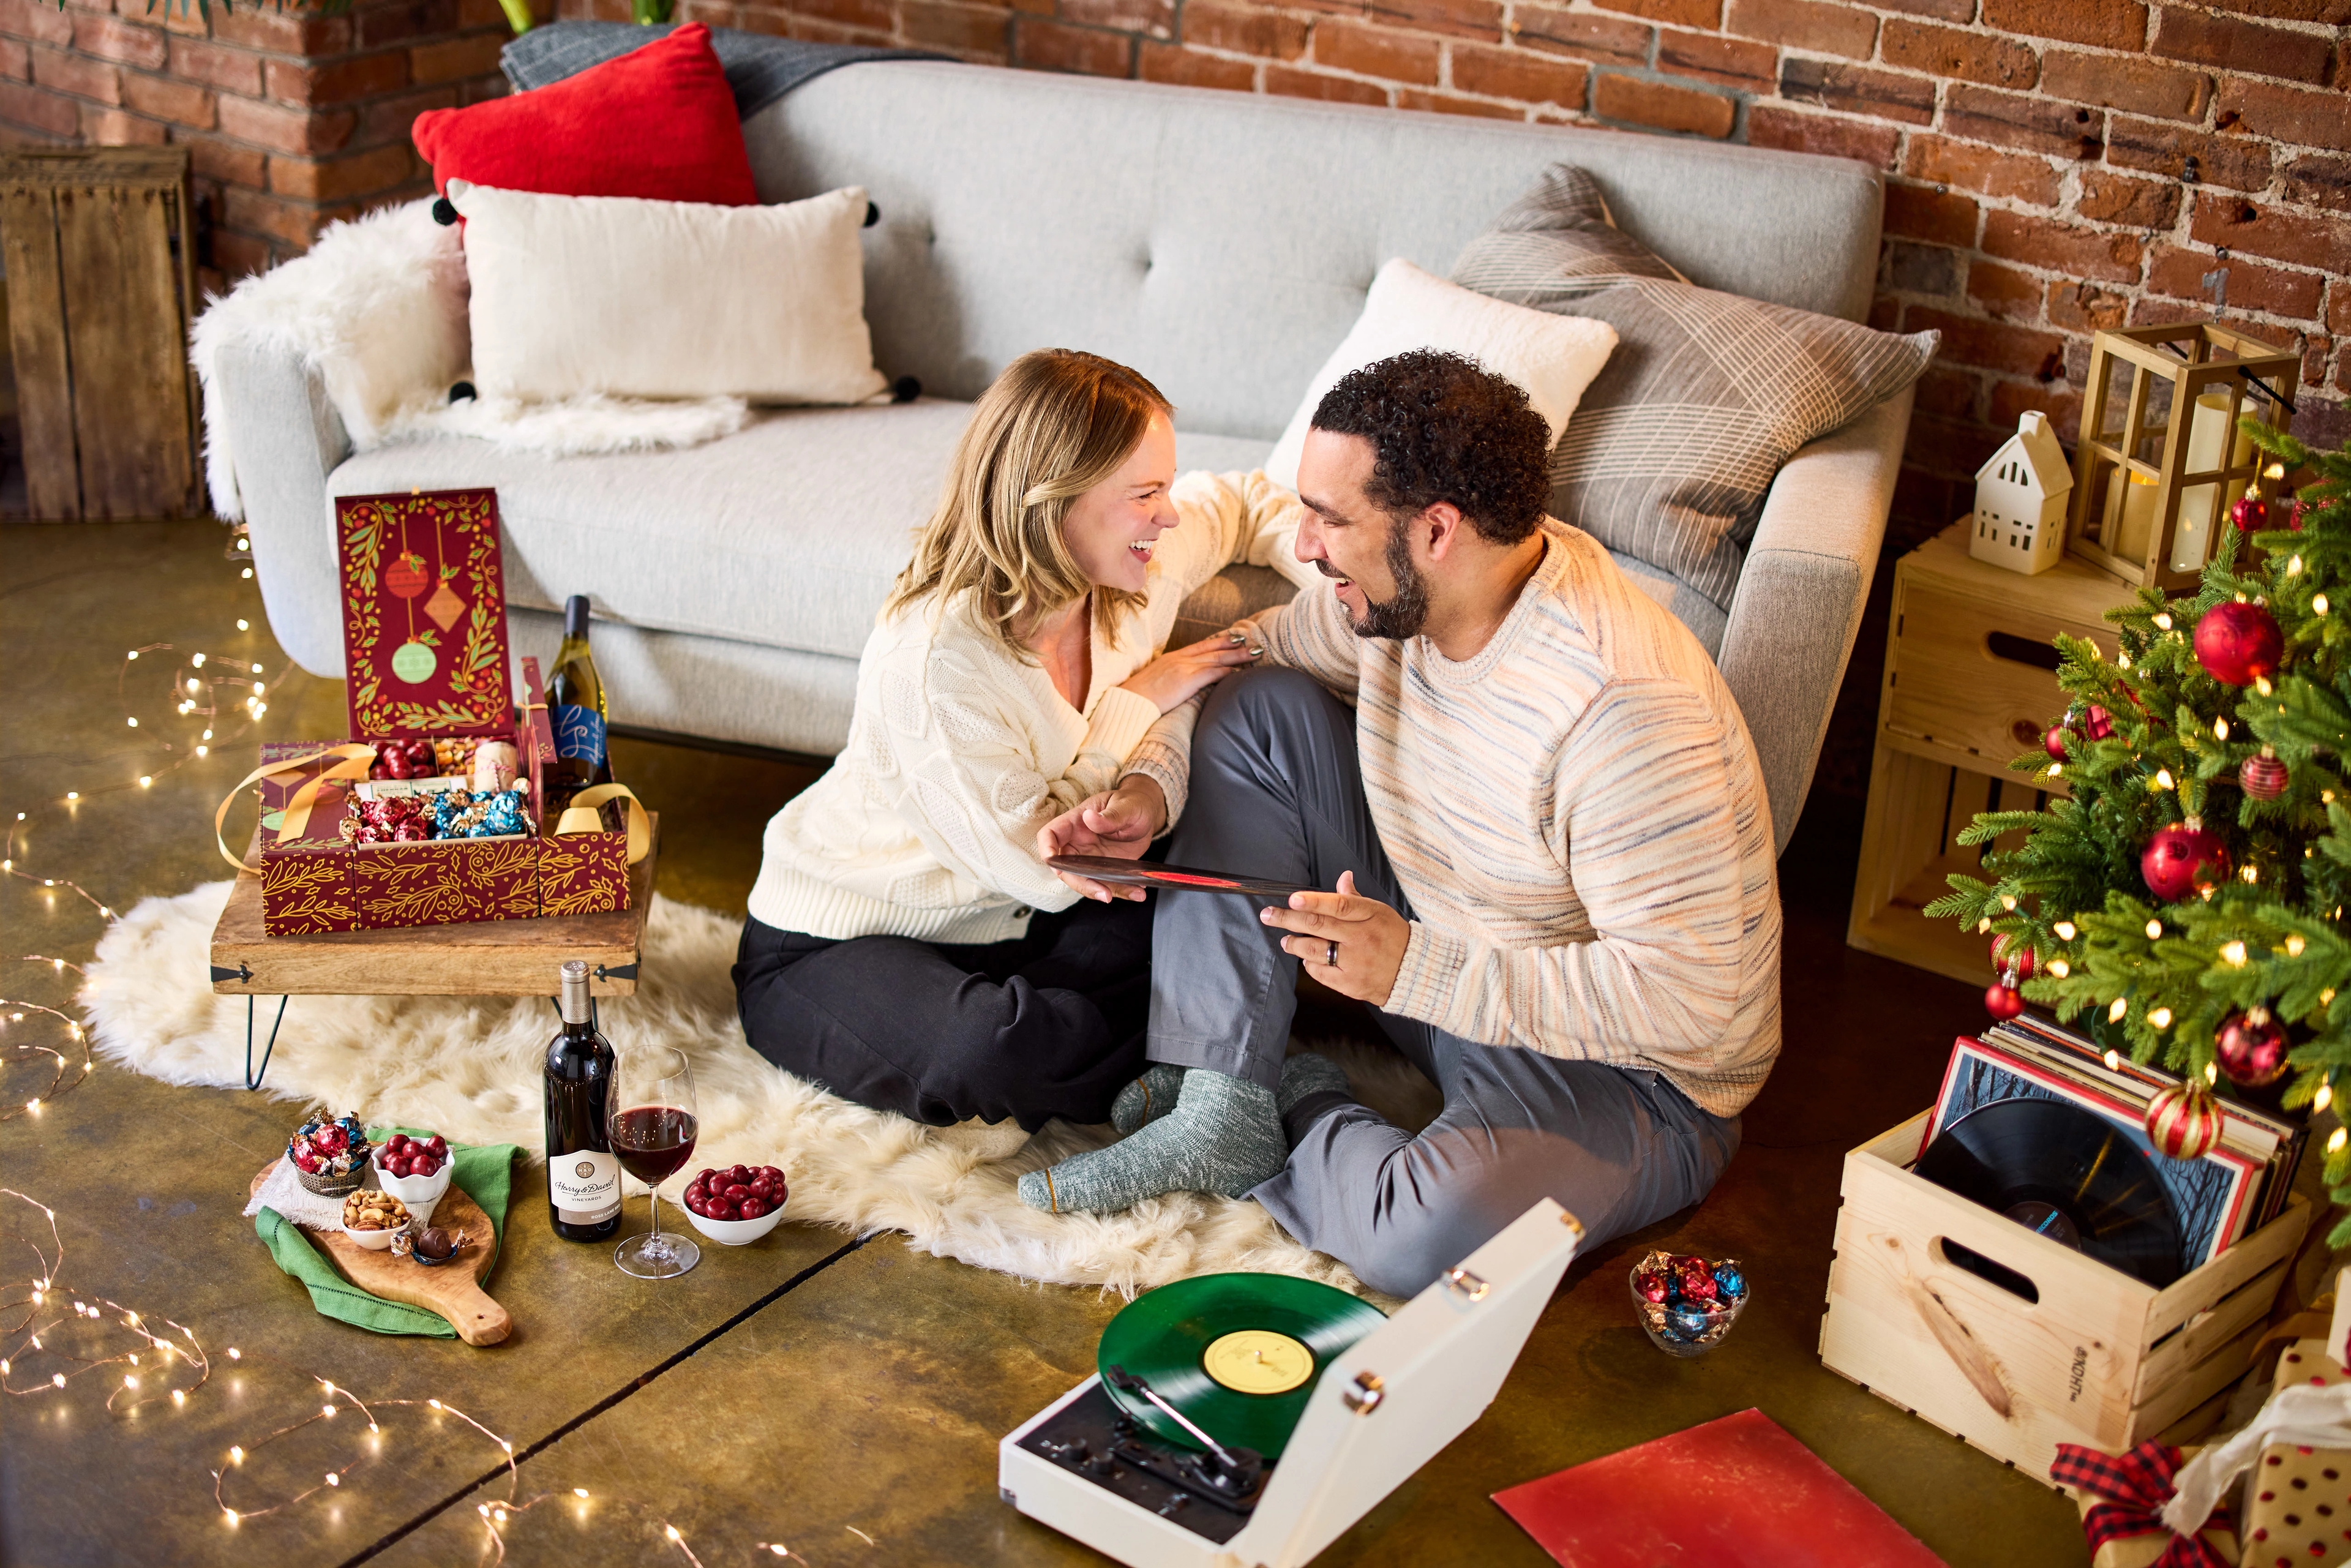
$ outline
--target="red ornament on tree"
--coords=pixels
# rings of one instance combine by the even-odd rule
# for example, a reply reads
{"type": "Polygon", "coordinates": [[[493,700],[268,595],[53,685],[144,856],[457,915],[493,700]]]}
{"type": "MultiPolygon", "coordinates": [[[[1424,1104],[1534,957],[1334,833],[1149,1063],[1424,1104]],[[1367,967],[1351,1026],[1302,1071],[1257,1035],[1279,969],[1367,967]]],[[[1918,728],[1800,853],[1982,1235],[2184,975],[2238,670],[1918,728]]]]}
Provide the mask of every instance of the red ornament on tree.
{"type": "Polygon", "coordinates": [[[2284,1030],[2265,1007],[2256,1007],[2225,1019],[2216,1038],[2216,1054],[2220,1070],[2237,1085],[2257,1089],[2273,1082],[2285,1072],[2290,1042],[2284,1030]]]}
{"type": "Polygon", "coordinates": [[[2001,984],[2011,987],[2031,977],[2035,969],[2033,948],[2020,937],[2007,933],[1994,935],[1991,944],[1990,956],[1996,973],[2001,976],[2001,984]]]}
{"type": "Polygon", "coordinates": [[[2305,517],[2306,503],[2298,498],[2292,503],[2288,517],[2288,527],[2292,532],[2300,532],[2304,530],[2305,517]]]}
{"type": "Polygon", "coordinates": [[[2200,665],[2216,679],[2231,685],[2245,686],[2275,672],[2283,650],[2282,632],[2273,615],[2263,606],[2247,602],[2223,601],[2206,612],[2198,622],[2194,634],[2194,652],[2200,665]]]}
{"type": "Polygon", "coordinates": [[[2069,715],[2068,728],[2092,741],[2107,739],[2113,733],[2112,718],[2108,711],[2096,705],[2090,705],[2069,715]]]}
{"type": "Polygon", "coordinates": [[[2043,740],[2044,749],[2053,760],[2063,762],[2068,758],[2065,743],[2066,731],[2063,724],[2050,727],[2043,732],[2043,740]]]}
{"type": "Polygon", "coordinates": [[[1984,1002],[1988,1014],[1996,1021],[2009,1021],[2022,1012],[2025,1005],[2019,990],[2004,983],[1996,982],[1984,993],[1984,1002]]]}
{"type": "Polygon", "coordinates": [[[2159,899],[2169,904],[2182,901],[2201,888],[2215,886],[2225,881],[2229,873],[2229,856],[2220,838],[2202,829],[2199,819],[2190,818],[2187,821],[2158,829],[2142,854],[2141,870],[2147,888],[2159,899]]]}
{"type": "Polygon", "coordinates": [[[404,599],[413,599],[423,593],[429,584],[422,557],[411,553],[398,556],[385,572],[385,585],[396,596],[404,599]]]}
{"type": "Polygon", "coordinates": [[[2239,779],[2241,787],[2248,796],[2260,800],[2273,800],[2283,794],[2291,779],[2286,766],[2276,758],[2272,748],[2265,747],[2259,755],[2246,758],[2241,766],[2239,779]]]}
{"type": "Polygon", "coordinates": [[[2219,1142],[2222,1130],[2222,1119],[2214,1098],[2205,1084],[2192,1078],[2160,1091],[2150,1102],[2144,1124],[2150,1139],[2158,1151],[2172,1159],[2189,1160],[2200,1158],[2219,1142]]]}
{"type": "Polygon", "coordinates": [[[2234,503],[2231,509],[2231,519],[2241,534],[2249,535],[2265,529],[2269,525],[2270,509],[2266,501],[2255,495],[2248,494],[2234,503]]]}

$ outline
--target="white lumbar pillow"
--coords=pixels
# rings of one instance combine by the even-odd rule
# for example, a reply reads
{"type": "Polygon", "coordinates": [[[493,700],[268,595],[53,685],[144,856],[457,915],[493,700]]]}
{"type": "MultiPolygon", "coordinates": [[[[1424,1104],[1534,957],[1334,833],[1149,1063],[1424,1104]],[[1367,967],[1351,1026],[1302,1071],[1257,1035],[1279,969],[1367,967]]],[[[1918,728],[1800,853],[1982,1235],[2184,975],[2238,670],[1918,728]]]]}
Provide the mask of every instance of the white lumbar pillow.
{"type": "Polygon", "coordinates": [[[1614,329],[1604,322],[1538,311],[1463,289],[1398,257],[1379,269],[1356,324],[1324,364],[1263,467],[1270,479],[1294,491],[1302,446],[1315,410],[1325,394],[1348,372],[1409,350],[1434,349],[1461,353],[1521,387],[1549,426],[1555,445],[1586,388],[1600,371],[1619,340],[1614,329]]]}
{"type": "Polygon", "coordinates": [[[862,309],[862,228],[869,203],[862,188],[847,188],[782,205],[732,206],[629,198],[560,196],[507,191],[451,180],[448,196],[464,220],[475,384],[484,399],[554,400],[590,392],[637,398],[744,397],[758,402],[852,404],[884,392],[862,309]]]}

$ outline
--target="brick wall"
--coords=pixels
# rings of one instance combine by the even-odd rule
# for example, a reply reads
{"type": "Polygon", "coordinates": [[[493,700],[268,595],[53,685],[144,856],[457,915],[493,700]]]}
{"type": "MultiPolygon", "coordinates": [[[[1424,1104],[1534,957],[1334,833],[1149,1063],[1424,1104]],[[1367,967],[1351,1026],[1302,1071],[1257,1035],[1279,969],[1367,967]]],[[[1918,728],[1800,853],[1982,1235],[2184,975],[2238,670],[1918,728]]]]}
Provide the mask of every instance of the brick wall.
{"type": "Polygon", "coordinates": [[[427,173],[408,141],[411,122],[423,110],[475,101],[505,91],[496,57],[509,31],[495,0],[364,0],[340,15],[213,1],[209,16],[193,5],[134,0],[0,0],[0,142],[187,143],[205,236],[201,260],[214,273],[232,277],[302,250],[327,221],[428,191],[427,173]]]}

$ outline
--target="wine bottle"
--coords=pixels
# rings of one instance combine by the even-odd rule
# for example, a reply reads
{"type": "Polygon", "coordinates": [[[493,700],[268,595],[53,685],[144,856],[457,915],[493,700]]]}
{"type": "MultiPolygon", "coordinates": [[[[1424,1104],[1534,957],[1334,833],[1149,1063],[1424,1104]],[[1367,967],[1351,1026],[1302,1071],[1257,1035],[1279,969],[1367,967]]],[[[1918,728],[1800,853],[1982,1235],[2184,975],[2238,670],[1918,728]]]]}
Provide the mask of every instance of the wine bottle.
{"type": "Polygon", "coordinates": [[[589,646],[589,599],[576,594],[566,601],[564,636],[546,690],[557,759],[546,778],[550,810],[557,810],[573,795],[589,787],[611,781],[607,737],[609,705],[589,646]]]}
{"type": "Polygon", "coordinates": [[[587,962],[573,959],[561,965],[561,1030],[549,1044],[544,1068],[546,1148],[551,1226],[558,1236],[573,1241],[596,1241],[610,1239],[618,1229],[621,1215],[621,1166],[610,1145],[608,1116],[616,1061],[612,1047],[593,1025],[587,962]]]}

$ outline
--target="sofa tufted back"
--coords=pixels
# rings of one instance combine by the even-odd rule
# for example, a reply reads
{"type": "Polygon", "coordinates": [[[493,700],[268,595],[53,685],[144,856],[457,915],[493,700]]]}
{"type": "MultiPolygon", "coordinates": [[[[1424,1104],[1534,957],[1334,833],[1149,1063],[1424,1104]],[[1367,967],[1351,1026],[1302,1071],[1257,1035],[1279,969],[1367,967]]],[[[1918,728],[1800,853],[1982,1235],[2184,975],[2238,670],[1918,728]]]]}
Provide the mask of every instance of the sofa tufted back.
{"type": "Polygon", "coordinates": [[[1570,160],[1595,173],[1618,223],[1705,286],[1858,319],[1866,309],[1876,264],[1881,198],[1878,176],[1863,164],[1670,138],[1489,121],[944,63],[889,62],[843,67],[800,87],[744,122],[762,200],[777,202],[862,183],[883,215],[867,238],[867,309],[883,372],[916,375],[933,394],[971,399],[1016,355],[1040,346],[1081,347],[1136,366],[1170,396],[1186,430],[1272,441],[1355,317],[1378,266],[1401,256],[1443,277],[1461,247],[1550,162],[1570,160]]]}

